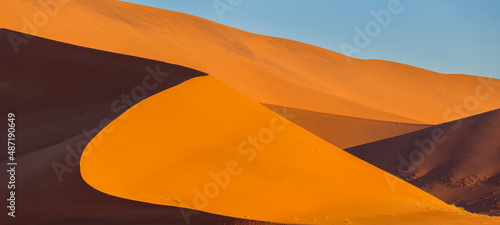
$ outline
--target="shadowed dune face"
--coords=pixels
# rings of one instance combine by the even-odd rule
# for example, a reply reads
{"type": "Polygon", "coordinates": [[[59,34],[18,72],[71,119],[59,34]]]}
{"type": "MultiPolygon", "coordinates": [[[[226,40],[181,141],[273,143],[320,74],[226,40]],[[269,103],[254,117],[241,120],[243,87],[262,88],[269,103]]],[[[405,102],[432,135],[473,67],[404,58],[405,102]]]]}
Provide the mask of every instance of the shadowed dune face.
{"type": "MultiPolygon", "coordinates": [[[[17,54],[13,50],[10,44],[9,38],[15,35],[22,36],[23,34],[0,28],[0,60],[2,64],[0,68],[2,93],[1,102],[7,107],[3,107],[1,111],[6,115],[8,109],[15,112],[20,119],[18,135],[23,144],[19,148],[19,154],[23,154],[59,143],[70,138],[83,133],[89,133],[89,141],[98,131],[92,129],[105,126],[123,112],[143,99],[194,77],[207,75],[201,72],[176,65],[74,46],[36,37],[30,39],[30,48],[17,54]]],[[[0,159],[4,160],[7,155],[2,155],[0,159]]]]}
{"type": "MultiPolygon", "coordinates": [[[[36,224],[165,224],[232,224],[239,221],[233,218],[193,211],[185,211],[186,216],[176,207],[161,206],[118,198],[97,191],[84,182],[79,171],[80,154],[91,139],[105,126],[142,98],[135,99],[132,95],[141,96],[142,88],[146,89],[145,98],[195,77],[206,76],[202,72],[171,64],[84,48],[35,37],[30,39],[30,50],[14,54],[7,39],[8,34],[22,35],[6,29],[0,29],[0,58],[1,90],[0,101],[4,107],[0,110],[2,115],[6,115],[8,109],[17,114],[17,129],[16,133],[18,142],[16,154],[18,164],[16,177],[18,182],[16,200],[18,208],[15,220],[2,213],[0,221],[15,225],[36,224]],[[130,100],[122,100],[122,95],[128,95],[130,100]],[[162,82],[155,80],[155,73],[162,82]],[[148,66],[154,72],[149,72],[148,66]]],[[[6,154],[2,154],[0,158],[2,171],[6,171],[6,154]]],[[[6,137],[6,124],[2,121],[0,135],[6,137]]],[[[8,180],[7,173],[0,173],[0,180],[4,181],[8,180]]],[[[7,196],[6,188],[0,188],[0,196],[7,196]]],[[[5,138],[0,138],[0,145],[5,146],[5,138]]]]}
{"type": "Polygon", "coordinates": [[[356,146],[400,135],[429,127],[431,125],[417,124],[412,124],[371,120],[358,118],[324,113],[320,113],[306,110],[280,106],[265,104],[263,105],[281,115],[317,136],[342,149],[356,146]]]}
{"type": "Polygon", "coordinates": [[[386,179],[389,175],[300,128],[210,76],[192,79],[147,99],[127,111],[128,116],[120,116],[109,125],[115,128],[103,142],[95,139],[89,144],[95,147],[85,149],[81,163],[81,173],[85,181],[98,190],[119,197],[152,203],[199,210],[233,217],[285,223],[318,224],[352,223],[357,224],[400,224],[403,220],[407,224],[419,224],[433,221],[442,224],[454,224],[458,221],[466,221],[471,224],[498,223],[497,219],[468,214],[448,205],[411,185],[401,182],[391,188],[386,179]]]}
{"type": "Polygon", "coordinates": [[[496,110],[491,112],[452,122],[427,128],[419,131],[347,149],[348,152],[382,169],[402,178],[445,201],[463,207],[472,212],[494,215],[500,215],[499,195],[500,191],[500,164],[500,140],[497,136],[500,132],[500,111],[496,110]]]}
{"type": "MultiPolygon", "coordinates": [[[[117,1],[72,0],[66,3],[62,1],[51,11],[44,10],[35,0],[11,0],[1,2],[0,13],[0,21],[4,27],[11,29],[82,46],[173,63],[200,70],[208,73],[258,102],[325,113],[377,120],[410,123],[437,124],[454,120],[457,116],[464,117],[492,110],[500,107],[500,92],[490,93],[486,89],[476,90],[484,83],[476,77],[460,75],[445,75],[401,64],[377,60],[356,60],[328,50],[289,40],[252,34],[189,15],[117,1]],[[469,97],[477,99],[481,104],[468,107],[462,115],[455,113],[451,114],[446,112],[459,104],[463,108],[464,103],[469,97]],[[33,21],[33,16],[49,14],[46,21],[33,21]]],[[[31,44],[27,42],[16,45],[21,50],[29,50],[31,44]]]]}

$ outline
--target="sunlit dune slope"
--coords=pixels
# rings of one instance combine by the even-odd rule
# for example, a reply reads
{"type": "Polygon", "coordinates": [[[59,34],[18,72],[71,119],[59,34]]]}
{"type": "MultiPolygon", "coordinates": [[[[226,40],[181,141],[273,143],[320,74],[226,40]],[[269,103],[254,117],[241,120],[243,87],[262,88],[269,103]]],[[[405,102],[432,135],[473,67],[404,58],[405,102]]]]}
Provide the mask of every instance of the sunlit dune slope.
{"type": "Polygon", "coordinates": [[[321,138],[342,149],[356,146],[400,135],[429,127],[431,125],[417,124],[412,124],[372,120],[316,112],[288,107],[265,104],[263,105],[290,120],[321,138]]]}
{"type": "Polygon", "coordinates": [[[380,168],[407,180],[414,185],[449,203],[453,203],[473,212],[494,215],[500,215],[500,151],[500,140],[497,136],[500,132],[500,111],[496,110],[486,113],[440,125],[430,127],[419,131],[347,149],[347,151],[380,168]]]}
{"type": "MultiPolygon", "coordinates": [[[[453,119],[442,116],[448,109],[463,102],[468,96],[476,95],[476,89],[481,83],[476,77],[460,75],[445,75],[401,64],[377,60],[361,60],[353,59],[325,49],[289,40],[252,34],[189,15],[112,0],[57,0],[57,7],[42,7],[37,0],[10,0],[0,3],[0,23],[2,27],[34,34],[60,41],[93,48],[174,63],[205,72],[210,74],[258,102],[310,110],[310,111],[386,121],[433,124],[438,124],[453,119]]],[[[500,96],[497,92],[482,100],[480,105],[471,109],[463,117],[488,111],[500,107],[500,96]]],[[[30,46],[29,42],[18,45],[19,49],[29,51],[30,46]]],[[[483,96],[488,90],[482,89],[483,96]]]]}
{"type": "Polygon", "coordinates": [[[128,199],[158,204],[189,208],[233,217],[285,223],[320,224],[350,223],[355,224],[427,224],[431,223],[452,224],[462,221],[472,224],[495,224],[500,220],[466,213],[444,203],[421,190],[404,182],[399,182],[392,187],[387,178],[395,179],[379,169],[343,151],[288,121],[210,76],[205,76],[192,79],[140,102],[110,124],[113,129],[103,140],[93,140],[85,150],[80,163],[82,176],[87,183],[98,190],[108,194],[128,199]]]}

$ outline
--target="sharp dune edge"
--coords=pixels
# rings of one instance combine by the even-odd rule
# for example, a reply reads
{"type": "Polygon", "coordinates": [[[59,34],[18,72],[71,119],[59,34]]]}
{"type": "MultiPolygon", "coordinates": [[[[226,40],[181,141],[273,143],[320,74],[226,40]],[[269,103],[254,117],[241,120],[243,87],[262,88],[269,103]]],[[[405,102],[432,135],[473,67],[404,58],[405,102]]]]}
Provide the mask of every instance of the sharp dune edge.
{"type": "Polygon", "coordinates": [[[456,224],[460,221],[468,224],[499,223],[500,219],[469,214],[445,203],[406,182],[400,182],[391,188],[384,172],[313,135],[211,77],[192,79],[140,102],[110,124],[114,131],[107,135],[105,140],[97,144],[95,138],[89,145],[94,146],[85,150],[80,163],[82,178],[97,190],[120,197],[144,202],[188,208],[239,218],[284,223],[313,224],[334,224],[338,223],[367,224],[381,223],[386,224],[456,224]]]}

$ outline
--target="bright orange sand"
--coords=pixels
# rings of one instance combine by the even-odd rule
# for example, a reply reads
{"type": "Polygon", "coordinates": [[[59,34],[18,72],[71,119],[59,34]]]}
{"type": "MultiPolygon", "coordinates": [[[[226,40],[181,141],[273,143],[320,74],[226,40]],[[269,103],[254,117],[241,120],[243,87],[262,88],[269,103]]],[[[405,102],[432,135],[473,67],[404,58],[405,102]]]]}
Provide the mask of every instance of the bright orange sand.
{"type": "MultiPolygon", "coordinates": [[[[225,26],[194,16],[112,0],[59,0],[58,9],[48,15],[36,0],[7,0],[0,3],[0,23],[2,27],[59,41],[102,50],[147,58],[181,65],[208,73],[232,87],[259,102],[325,113],[377,120],[413,123],[437,124],[455,119],[443,117],[444,112],[458,104],[462,104],[467,97],[476,95],[476,88],[481,84],[475,76],[453,75],[445,75],[397,63],[377,60],[358,60],[321,48],[289,40],[258,35],[225,26]]],[[[477,108],[473,107],[460,117],[465,117],[500,108],[500,95],[496,94],[481,100],[477,108]]],[[[20,49],[29,49],[29,43],[20,45],[20,49]]]]}
{"type": "Polygon", "coordinates": [[[405,182],[394,182],[396,178],[313,135],[296,125],[289,122],[214,78],[208,76],[194,78],[142,101],[120,116],[104,129],[102,141],[94,139],[84,151],[81,163],[81,173],[85,181],[98,190],[118,197],[158,204],[189,208],[239,218],[288,223],[317,224],[498,224],[500,219],[470,214],[448,205],[419,189],[405,182]]]}

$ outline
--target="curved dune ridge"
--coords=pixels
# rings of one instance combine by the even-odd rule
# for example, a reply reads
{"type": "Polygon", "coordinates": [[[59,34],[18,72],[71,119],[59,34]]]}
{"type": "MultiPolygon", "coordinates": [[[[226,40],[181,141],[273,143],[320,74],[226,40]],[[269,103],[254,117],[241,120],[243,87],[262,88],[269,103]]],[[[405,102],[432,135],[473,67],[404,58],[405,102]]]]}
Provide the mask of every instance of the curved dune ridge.
{"type": "Polygon", "coordinates": [[[133,200],[192,209],[239,218],[283,223],[322,224],[348,223],[357,224],[456,224],[460,221],[469,224],[497,224],[500,219],[466,213],[441,201],[406,182],[399,182],[391,186],[387,179],[397,179],[302,129],[210,76],[191,79],[181,84],[153,96],[137,104],[110,124],[114,130],[101,141],[93,139],[83,154],[80,165],[83,179],[94,188],[108,194],[133,200]]]}
{"type": "MultiPolygon", "coordinates": [[[[6,28],[55,40],[87,47],[178,64],[208,73],[258,102],[307,110],[318,112],[376,120],[411,123],[437,124],[453,120],[457,116],[464,117],[489,111],[500,107],[500,95],[496,94],[481,100],[481,104],[470,106],[465,114],[443,115],[446,111],[464,103],[467,97],[476,95],[477,88],[481,83],[477,77],[461,75],[445,75],[406,65],[378,60],[358,60],[328,50],[294,41],[249,33],[190,15],[112,0],[54,0],[57,4],[45,6],[36,0],[10,0],[1,2],[0,13],[0,23],[6,28]]],[[[23,43],[18,46],[21,50],[29,48],[29,43],[23,43]]]]}

